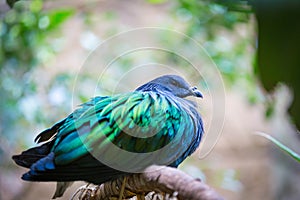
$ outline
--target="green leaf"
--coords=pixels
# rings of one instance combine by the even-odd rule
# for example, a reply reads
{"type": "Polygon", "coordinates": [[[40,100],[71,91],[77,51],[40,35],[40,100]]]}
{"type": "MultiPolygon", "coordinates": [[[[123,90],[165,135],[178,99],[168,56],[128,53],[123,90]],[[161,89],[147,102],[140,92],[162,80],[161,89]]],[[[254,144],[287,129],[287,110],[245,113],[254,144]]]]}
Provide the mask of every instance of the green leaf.
{"type": "Polygon", "coordinates": [[[62,9],[60,10],[56,10],[52,12],[50,12],[47,16],[49,20],[49,27],[48,25],[47,30],[54,30],[59,26],[71,16],[74,14],[74,10],[72,9],[62,9]]]}
{"type": "Polygon", "coordinates": [[[265,133],[261,132],[256,132],[255,134],[259,136],[261,136],[267,139],[272,142],[278,147],[289,155],[297,161],[300,162],[300,155],[295,152],[291,149],[273,137],[265,133]]]}

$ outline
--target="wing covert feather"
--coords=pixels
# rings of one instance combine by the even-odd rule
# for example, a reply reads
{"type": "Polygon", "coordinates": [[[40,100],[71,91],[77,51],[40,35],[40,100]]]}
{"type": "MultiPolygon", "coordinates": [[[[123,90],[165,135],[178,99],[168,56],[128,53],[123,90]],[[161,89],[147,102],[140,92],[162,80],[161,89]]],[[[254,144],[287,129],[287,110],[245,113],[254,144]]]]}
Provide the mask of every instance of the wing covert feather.
{"type": "Polygon", "coordinates": [[[162,157],[169,157],[167,160],[182,153],[182,149],[177,145],[189,145],[193,137],[189,137],[182,141],[182,135],[186,132],[195,133],[195,126],[190,126],[193,122],[186,110],[182,108],[173,100],[152,92],[143,93],[141,92],[133,92],[111,97],[103,98],[93,104],[92,106],[86,107],[86,111],[82,112],[77,116],[59,129],[56,138],[57,142],[54,144],[53,150],[56,156],[56,163],[63,165],[67,164],[89,153],[96,154],[101,151],[101,157],[104,152],[108,152],[107,148],[112,144],[125,151],[137,153],[147,153],[157,151],[170,143],[172,152],[168,152],[162,157]]]}

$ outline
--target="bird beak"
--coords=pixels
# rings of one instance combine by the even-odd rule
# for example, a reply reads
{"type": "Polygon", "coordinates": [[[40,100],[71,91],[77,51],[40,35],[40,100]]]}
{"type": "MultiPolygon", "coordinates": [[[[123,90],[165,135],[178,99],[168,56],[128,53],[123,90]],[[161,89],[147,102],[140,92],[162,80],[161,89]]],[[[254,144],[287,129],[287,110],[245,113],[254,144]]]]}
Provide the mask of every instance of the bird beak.
{"type": "Polygon", "coordinates": [[[198,87],[193,86],[195,87],[191,87],[190,90],[193,96],[194,96],[198,97],[203,98],[203,96],[201,92],[196,88],[198,87]]]}

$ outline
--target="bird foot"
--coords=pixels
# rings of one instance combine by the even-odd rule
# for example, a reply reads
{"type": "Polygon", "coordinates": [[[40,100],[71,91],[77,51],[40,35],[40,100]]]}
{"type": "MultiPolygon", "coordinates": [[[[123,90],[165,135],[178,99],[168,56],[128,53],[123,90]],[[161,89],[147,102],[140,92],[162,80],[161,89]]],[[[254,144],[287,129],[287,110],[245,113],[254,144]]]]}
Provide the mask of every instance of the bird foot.
{"type": "Polygon", "coordinates": [[[96,196],[96,193],[99,187],[100,186],[90,187],[91,184],[89,183],[87,184],[82,186],[78,188],[71,198],[71,200],[76,200],[75,197],[79,194],[78,198],[76,199],[93,199],[94,196],[96,196]]]}

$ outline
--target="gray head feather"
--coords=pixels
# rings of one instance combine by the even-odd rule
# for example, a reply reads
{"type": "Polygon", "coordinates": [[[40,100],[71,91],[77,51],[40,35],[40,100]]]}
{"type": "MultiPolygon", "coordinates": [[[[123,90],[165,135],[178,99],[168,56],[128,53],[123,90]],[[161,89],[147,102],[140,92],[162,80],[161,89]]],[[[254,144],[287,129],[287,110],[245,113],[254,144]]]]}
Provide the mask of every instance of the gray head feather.
{"type": "Polygon", "coordinates": [[[176,96],[183,98],[188,96],[203,97],[201,93],[195,86],[193,87],[189,84],[181,77],[177,75],[165,75],[160,77],[159,77],[141,86],[136,90],[141,91],[153,91],[157,90],[162,91],[169,92],[176,96]]]}

